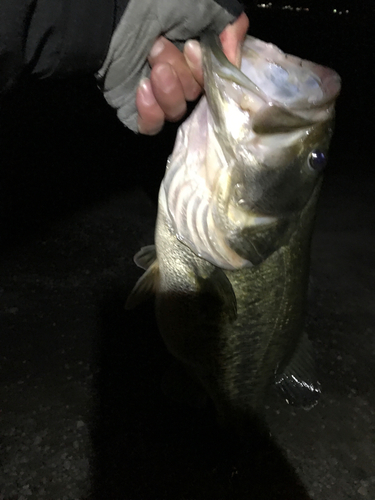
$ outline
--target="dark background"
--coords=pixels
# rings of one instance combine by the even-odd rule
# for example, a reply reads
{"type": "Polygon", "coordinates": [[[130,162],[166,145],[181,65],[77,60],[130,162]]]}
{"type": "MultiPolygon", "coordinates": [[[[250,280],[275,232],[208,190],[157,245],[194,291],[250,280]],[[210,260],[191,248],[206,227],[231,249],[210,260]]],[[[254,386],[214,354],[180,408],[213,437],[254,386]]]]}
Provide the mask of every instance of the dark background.
{"type": "Polygon", "coordinates": [[[336,128],[319,211],[312,263],[312,293],[307,326],[316,349],[323,390],[322,402],[309,413],[295,411],[271,395],[265,414],[273,437],[253,435],[246,444],[233,442],[220,433],[209,410],[188,409],[166,399],[160,391],[160,380],[170,359],[157,333],[151,303],[132,313],[124,312],[124,300],[140,274],[131,261],[136,250],[152,241],[158,189],[178,126],[169,124],[157,137],[136,136],[122,127],[104,100],[91,77],[65,81],[23,81],[0,106],[0,249],[1,351],[0,355],[1,449],[0,499],[46,498],[50,500],[83,498],[140,500],[169,499],[350,499],[375,497],[374,426],[375,411],[373,373],[375,305],[374,301],[375,215],[373,196],[375,186],[373,125],[374,107],[374,14],[371,2],[292,0],[266,8],[246,2],[251,34],[279,46],[282,50],[333,68],[342,76],[342,92],[337,104],[336,128]]]}
{"type": "MultiPolygon", "coordinates": [[[[2,105],[0,122],[2,161],[0,195],[2,241],[24,238],[29,234],[47,227],[50,222],[63,214],[80,206],[97,201],[113,193],[131,189],[135,185],[142,185],[154,200],[164,171],[166,158],[171,152],[176,130],[176,126],[168,125],[163,133],[155,137],[138,137],[126,130],[115,118],[115,114],[105,103],[92,78],[70,81],[26,82],[14,91],[2,105]]],[[[336,175],[343,171],[357,175],[372,174],[371,162],[368,155],[373,154],[372,127],[374,104],[374,77],[373,22],[375,18],[371,2],[296,1],[290,2],[273,2],[272,8],[257,8],[257,2],[248,2],[246,7],[250,20],[250,33],[262,39],[273,42],[285,51],[333,68],[341,75],[343,83],[341,96],[337,105],[337,123],[331,153],[338,159],[327,174],[336,175]],[[310,10],[294,11],[283,9],[283,4],[310,10]]]]}

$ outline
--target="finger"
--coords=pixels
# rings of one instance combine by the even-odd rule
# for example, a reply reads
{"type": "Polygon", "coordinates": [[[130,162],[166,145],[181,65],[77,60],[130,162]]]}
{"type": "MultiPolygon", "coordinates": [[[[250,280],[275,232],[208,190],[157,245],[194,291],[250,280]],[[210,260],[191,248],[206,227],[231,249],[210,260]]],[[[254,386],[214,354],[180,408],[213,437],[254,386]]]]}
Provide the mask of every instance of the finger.
{"type": "Polygon", "coordinates": [[[202,53],[200,45],[197,40],[188,40],[184,46],[184,54],[185,58],[190,70],[198,84],[203,87],[203,80],[202,57],[202,53]]]}
{"type": "Polygon", "coordinates": [[[229,24],[223,31],[220,35],[220,39],[223,47],[223,50],[229,61],[236,66],[240,66],[241,56],[241,47],[246,35],[247,31],[249,27],[249,20],[245,13],[242,13],[233,24],[229,24]]]}
{"type": "MultiPolygon", "coordinates": [[[[249,21],[247,16],[243,12],[233,24],[228,25],[220,35],[224,53],[225,53],[229,61],[238,66],[240,65],[241,53],[241,47],[249,26],[249,21]]],[[[201,86],[203,85],[202,54],[200,44],[195,40],[189,40],[185,43],[184,50],[184,54],[187,62],[194,77],[201,86]]]]}
{"type": "Polygon", "coordinates": [[[154,97],[150,81],[150,80],[146,78],[141,81],[136,93],[136,104],[138,111],[138,128],[139,132],[148,135],[154,135],[160,131],[164,124],[165,115],[154,97]]]}
{"type": "Polygon", "coordinates": [[[183,89],[185,100],[191,101],[196,99],[200,94],[202,90],[192,74],[185,58],[182,52],[171,42],[164,37],[159,37],[154,44],[153,48],[152,48],[148,59],[151,67],[153,67],[160,63],[168,63],[173,69],[177,75],[183,89]]]}
{"type": "Polygon", "coordinates": [[[163,111],[167,120],[172,121],[177,121],[186,113],[186,102],[183,87],[173,67],[167,63],[158,63],[151,70],[150,78],[153,94],[158,104],[163,111]]]}

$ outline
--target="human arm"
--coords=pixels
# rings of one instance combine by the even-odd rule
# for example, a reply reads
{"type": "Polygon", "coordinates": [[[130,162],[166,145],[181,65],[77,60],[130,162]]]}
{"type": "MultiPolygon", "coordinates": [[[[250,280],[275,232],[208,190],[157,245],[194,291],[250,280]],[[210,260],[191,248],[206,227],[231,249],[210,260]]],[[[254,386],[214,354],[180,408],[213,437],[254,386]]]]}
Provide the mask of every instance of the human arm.
{"type": "Polygon", "coordinates": [[[197,36],[208,25],[218,33],[222,32],[223,47],[228,56],[247,30],[247,18],[244,14],[236,21],[236,17],[242,13],[242,6],[235,0],[193,0],[181,2],[181,0],[53,0],[2,0],[0,12],[0,95],[4,94],[25,75],[31,75],[37,78],[60,77],[81,74],[98,74],[107,101],[117,109],[120,120],[135,131],[151,134],[161,129],[166,119],[173,120],[179,119],[186,111],[186,100],[194,100],[201,91],[201,71],[197,46],[190,42],[182,53],[179,49],[188,38],[197,36]],[[164,40],[164,49],[156,56],[150,56],[150,52],[156,41],[164,40]],[[167,92],[166,77],[172,77],[171,86],[167,92]]]}
{"type": "MultiPolygon", "coordinates": [[[[135,131],[139,128],[144,133],[156,133],[162,126],[165,119],[174,120],[181,118],[186,109],[186,100],[196,99],[200,91],[201,77],[201,69],[198,61],[194,72],[186,59],[178,50],[187,39],[199,37],[200,33],[209,27],[218,34],[222,33],[224,48],[230,58],[234,57],[247,30],[248,20],[245,15],[241,16],[242,6],[235,0],[193,0],[181,2],[181,0],[131,0],[114,34],[106,60],[98,73],[105,98],[116,109],[119,119],[128,127],[135,131]],[[156,41],[162,41],[166,50],[155,57],[150,53],[156,41]],[[241,21],[235,22],[240,15],[241,21]],[[170,56],[173,62],[167,60],[170,56]]],[[[186,46],[185,55],[190,51],[186,46]]]]}
{"type": "Polygon", "coordinates": [[[114,30],[124,11],[127,0],[106,1],[100,0],[2,0],[0,12],[0,94],[4,94],[25,75],[32,75],[38,78],[59,77],[80,74],[94,74],[103,65],[114,30]]]}

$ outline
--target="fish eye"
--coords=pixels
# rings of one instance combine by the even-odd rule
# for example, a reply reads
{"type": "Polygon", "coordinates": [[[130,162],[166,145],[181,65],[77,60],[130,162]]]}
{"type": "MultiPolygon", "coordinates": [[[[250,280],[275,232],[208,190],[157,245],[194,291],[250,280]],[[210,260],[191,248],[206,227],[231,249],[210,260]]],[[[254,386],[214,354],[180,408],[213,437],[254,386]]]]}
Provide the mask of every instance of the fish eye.
{"type": "Polygon", "coordinates": [[[327,164],[327,160],[328,160],[326,153],[322,151],[316,149],[312,151],[311,151],[308,158],[308,163],[311,168],[316,172],[320,172],[324,170],[327,164]]]}

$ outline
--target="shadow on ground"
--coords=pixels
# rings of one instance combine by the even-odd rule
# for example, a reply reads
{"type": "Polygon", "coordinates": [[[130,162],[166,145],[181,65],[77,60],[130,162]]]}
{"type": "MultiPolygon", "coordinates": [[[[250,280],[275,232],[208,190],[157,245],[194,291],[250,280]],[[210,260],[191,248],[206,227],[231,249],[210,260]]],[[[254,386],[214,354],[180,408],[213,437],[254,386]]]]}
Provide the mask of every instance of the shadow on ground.
{"type": "Polygon", "coordinates": [[[213,412],[209,409],[198,410],[182,406],[166,398],[161,391],[160,382],[165,368],[171,360],[162,343],[155,324],[152,303],[142,308],[142,313],[125,311],[123,307],[127,293],[122,289],[112,290],[102,303],[99,336],[97,348],[98,362],[95,388],[97,408],[94,412],[97,418],[91,433],[94,451],[93,472],[93,499],[120,498],[136,500],[173,499],[217,500],[233,498],[282,499],[292,499],[304,500],[309,498],[299,479],[280,449],[272,439],[257,433],[246,441],[239,442],[222,433],[216,426],[213,412]]]}

